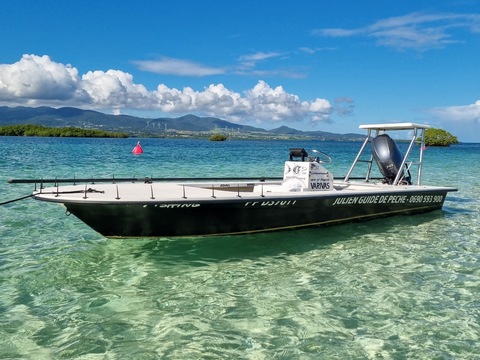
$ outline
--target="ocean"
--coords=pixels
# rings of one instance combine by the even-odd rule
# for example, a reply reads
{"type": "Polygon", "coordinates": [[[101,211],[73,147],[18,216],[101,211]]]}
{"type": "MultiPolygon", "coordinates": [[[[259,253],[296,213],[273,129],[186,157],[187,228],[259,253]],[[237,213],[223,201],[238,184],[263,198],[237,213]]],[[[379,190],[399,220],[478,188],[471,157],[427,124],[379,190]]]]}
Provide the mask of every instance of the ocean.
{"type": "MultiPolygon", "coordinates": [[[[460,191],[448,194],[443,210],[422,215],[404,216],[321,228],[252,235],[192,238],[106,239],[72,216],[67,216],[62,206],[28,199],[0,205],[0,359],[480,359],[480,144],[460,144],[445,148],[427,148],[424,155],[423,184],[454,186],[460,191]]],[[[125,177],[280,176],[291,147],[322,150],[334,160],[326,166],[336,177],[345,175],[361,144],[349,142],[232,140],[223,142],[187,139],[104,139],[0,137],[0,203],[31,194],[34,185],[6,183],[8,179],[125,177]],[[131,152],[137,141],[141,141],[145,153],[135,157],[131,152]]]]}

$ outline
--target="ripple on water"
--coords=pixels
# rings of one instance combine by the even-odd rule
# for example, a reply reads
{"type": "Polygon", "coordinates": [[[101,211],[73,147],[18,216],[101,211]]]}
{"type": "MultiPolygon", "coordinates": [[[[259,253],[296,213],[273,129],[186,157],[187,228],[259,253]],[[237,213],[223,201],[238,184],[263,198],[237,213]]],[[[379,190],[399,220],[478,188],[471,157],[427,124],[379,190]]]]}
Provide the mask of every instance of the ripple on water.
{"type": "MultiPolygon", "coordinates": [[[[479,169],[468,166],[463,157],[453,158],[452,172],[424,178],[454,186],[459,174],[465,174],[457,192],[448,197],[443,211],[411,217],[399,217],[325,228],[249,236],[190,239],[140,239],[108,240],[95,233],[72,216],[66,217],[61,207],[29,200],[0,207],[0,357],[47,359],[182,358],[309,359],[330,358],[441,359],[445,358],[470,359],[480,353],[478,338],[480,331],[480,232],[478,188],[479,169]]],[[[42,163],[42,155],[59,146],[40,142],[34,155],[26,148],[25,158],[44,164],[42,169],[13,158],[15,169],[7,169],[8,159],[0,159],[3,174],[38,176],[71,174],[74,162],[76,171],[106,176],[111,172],[132,176],[132,170],[143,175],[155,169],[159,158],[163,160],[162,167],[180,176],[187,174],[193,165],[199,172],[232,171],[240,177],[245,168],[257,174],[264,166],[258,154],[270,154],[269,167],[284,158],[284,149],[297,145],[318,148],[312,144],[250,143],[251,147],[235,144],[206,150],[205,143],[170,143],[166,147],[160,140],[151,156],[132,159],[130,141],[120,142],[99,154],[96,142],[63,140],[61,156],[42,163]],[[190,154],[201,148],[202,156],[191,157],[193,163],[183,164],[169,154],[190,154]],[[206,158],[219,160],[218,167],[201,167],[206,158]],[[81,167],[75,159],[89,155],[95,159],[81,167]],[[124,157],[118,152],[124,145],[129,154],[124,157]]],[[[2,186],[2,200],[28,194],[32,188],[2,186]]],[[[446,150],[429,149],[426,168],[435,169],[446,150]]],[[[343,145],[328,144],[339,159],[343,156],[343,145]]]]}

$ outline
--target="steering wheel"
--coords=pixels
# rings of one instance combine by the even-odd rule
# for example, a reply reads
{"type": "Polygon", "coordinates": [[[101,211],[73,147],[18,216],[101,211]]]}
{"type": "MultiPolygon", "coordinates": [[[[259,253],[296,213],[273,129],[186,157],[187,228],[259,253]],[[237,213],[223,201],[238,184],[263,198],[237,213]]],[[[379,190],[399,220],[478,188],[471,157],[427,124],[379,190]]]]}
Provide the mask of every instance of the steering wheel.
{"type": "Polygon", "coordinates": [[[332,162],[332,158],[327,154],[324,152],[317,150],[312,150],[312,151],[315,155],[315,158],[314,156],[313,161],[315,161],[321,164],[329,164],[332,162]]]}

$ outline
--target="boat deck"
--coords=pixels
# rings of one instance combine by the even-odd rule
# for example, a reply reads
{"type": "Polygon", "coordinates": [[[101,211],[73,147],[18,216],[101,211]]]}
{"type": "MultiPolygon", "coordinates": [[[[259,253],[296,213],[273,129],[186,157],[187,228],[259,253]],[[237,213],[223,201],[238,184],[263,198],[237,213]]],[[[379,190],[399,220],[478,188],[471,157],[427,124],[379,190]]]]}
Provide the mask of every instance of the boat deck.
{"type": "Polygon", "coordinates": [[[329,191],[314,191],[297,189],[293,190],[283,186],[280,181],[272,182],[206,182],[172,183],[168,182],[101,184],[81,184],[58,187],[50,187],[35,192],[35,197],[46,201],[63,203],[77,201],[81,198],[83,202],[127,202],[138,203],[159,202],[224,199],[229,200],[238,198],[249,199],[268,198],[317,197],[353,194],[364,194],[408,192],[423,191],[427,189],[445,189],[440,187],[409,185],[398,185],[394,186],[377,182],[334,182],[334,189],[329,191]]]}

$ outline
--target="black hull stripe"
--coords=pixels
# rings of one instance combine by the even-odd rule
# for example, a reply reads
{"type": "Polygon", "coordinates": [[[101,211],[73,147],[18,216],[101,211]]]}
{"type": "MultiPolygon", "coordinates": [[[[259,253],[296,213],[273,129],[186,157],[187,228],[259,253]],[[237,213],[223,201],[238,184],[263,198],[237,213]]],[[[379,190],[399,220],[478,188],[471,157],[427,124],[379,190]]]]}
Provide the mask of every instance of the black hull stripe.
{"type": "MultiPolygon", "coordinates": [[[[343,218],[334,220],[329,220],[325,221],[279,227],[233,232],[224,232],[205,234],[174,235],[157,236],[157,238],[166,237],[164,238],[169,238],[173,237],[178,238],[201,237],[217,236],[244,235],[271,232],[276,232],[288,230],[296,230],[305,228],[325,226],[333,224],[344,223],[357,220],[365,220],[397,215],[404,213],[424,213],[442,209],[441,206],[428,206],[382,212],[377,213],[343,218]]],[[[105,236],[108,238],[116,239],[129,238],[146,238],[151,236],[105,236]]]]}

